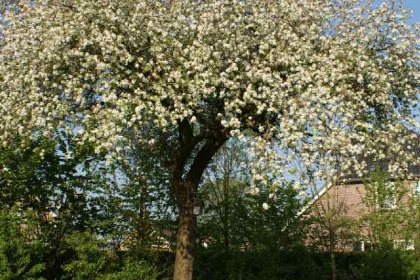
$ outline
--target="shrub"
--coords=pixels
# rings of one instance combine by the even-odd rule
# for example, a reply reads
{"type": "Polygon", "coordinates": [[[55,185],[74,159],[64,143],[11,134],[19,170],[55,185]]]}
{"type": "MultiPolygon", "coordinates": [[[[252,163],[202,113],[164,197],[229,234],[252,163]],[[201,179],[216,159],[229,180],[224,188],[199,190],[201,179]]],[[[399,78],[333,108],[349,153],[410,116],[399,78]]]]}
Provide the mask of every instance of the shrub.
{"type": "Polygon", "coordinates": [[[124,265],[121,271],[104,275],[103,277],[99,277],[96,279],[111,280],[155,280],[158,278],[159,274],[157,271],[156,267],[147,263],[143,260],[132,260],[128,259],[124,261],[124,265]]]}
{"type": "Polygon", "coordinates": [[[149,264],[146,260],[139,258],[134,258],[128,254],[114,254],[108,250],[101,250],[99,244],[104,243],[93,235],[87,232],[77,232],[68,238],[68,244],[73,247],[75,254],[75,258],[63,267],[67,274],[65,278],[75,280],[156,280],[159,275],[158,271],[154,265],[149,264]]]}

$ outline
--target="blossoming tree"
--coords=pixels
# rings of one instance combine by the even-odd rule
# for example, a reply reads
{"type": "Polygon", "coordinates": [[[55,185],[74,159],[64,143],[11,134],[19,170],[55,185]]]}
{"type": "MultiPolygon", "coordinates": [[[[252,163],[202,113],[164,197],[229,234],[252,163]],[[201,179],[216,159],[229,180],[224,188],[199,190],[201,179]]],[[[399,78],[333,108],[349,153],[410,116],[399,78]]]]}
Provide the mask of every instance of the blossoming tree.
{"type": "Polygon", "coordinates": [[[418,101],[417,91],[419,82],[419,27],[407,25],[407,13],[384,3],[379,7],[365,0],[237,0],[215,1],[186,0],[180,1],[114,0],[45,0],[33,1],[17,1],[19,8],[7,13],[0,54],[0,143],[5,146],[16,134],[35,138],[41,135],[53,137],[57,129],[73,133],[80,143],[93,142],[97,151],[107,151],[117,156],[127,148],[125,134],[135,135],[136,140],[164,154],[162,162],[171,174],[171,184],[176,194],[179,213],[179,226],[174,279],[191,279],[194,256],[196,225],[194,214],[195,195],[203,173],[215,153],[232,136],[253,143],[254,184],[265,184],[274,173],[278,178],[288,172],[287,163],[295,159],[309,167],[314,163],[333,174],[343,174],[351,168],[363,173],[366,163],[357,161],[359,154],[368,154],[378,158],[386,157],[390,154],[400,155],[391,167],[393,172],[402,172],[407,165],[398,158],[415,161],[409,149],[403,149],[410,140],[406,128],[415,129],[414,108],[418,101]],[[257,173],[259,168],[271,166],[269,173],[257,173]],[[337,158],[348,158],[337,166],[337,158]]]}

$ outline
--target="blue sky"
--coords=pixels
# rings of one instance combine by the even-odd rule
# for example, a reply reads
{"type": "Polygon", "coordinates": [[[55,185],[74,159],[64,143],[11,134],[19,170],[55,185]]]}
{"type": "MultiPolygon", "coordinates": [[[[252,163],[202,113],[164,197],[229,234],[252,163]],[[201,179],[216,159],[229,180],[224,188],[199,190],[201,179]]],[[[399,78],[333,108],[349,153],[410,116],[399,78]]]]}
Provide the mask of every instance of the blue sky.
{"type": "Polygon", "coordinates": [[[412,21],[419,23],[420,23],[420,0],[404,0],[404,2],[403,3],[405,8],[412,9],[413,11],[413,16],[412,21]]]}

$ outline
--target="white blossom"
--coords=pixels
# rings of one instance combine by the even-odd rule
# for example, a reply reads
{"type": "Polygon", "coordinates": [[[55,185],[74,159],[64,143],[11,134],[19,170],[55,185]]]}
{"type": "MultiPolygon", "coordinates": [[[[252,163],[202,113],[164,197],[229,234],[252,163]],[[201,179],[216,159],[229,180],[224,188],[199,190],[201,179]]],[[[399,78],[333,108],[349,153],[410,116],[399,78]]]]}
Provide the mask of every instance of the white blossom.
{"type": "Polygon", "coordinates": [[[307,192],[302,190],[302,191],[299,192],[299,195],[302,196],[306,196],[307,194],[307,192]]]}
{"type": "Polygon", "coordinates": [[[285,166],[297,160],[303,167],[299,170],[303,174],[317,166],[319,178],[325,177],[325,170],[345,174],[354,169],[362,175],[367,171],[366,164],[357,160],[359,155],[368,155],[374,158],[395,158],[391,169],[399,174],[407,169],[403,162],[419,162],[410,149],[403,149],[414,139],[407,139],[407,129],[419,128],[412,109],[419,101],[419,27],[407,24],[408,12],[384,5],[377,7],[372,1],[342,0],[336,6],[329,1],[309,0],[303,1],[287,0],[281,1],[259,0],[239,1],[172,1],[170,5],[161,0],[151,5],[149,1],[75,0],[66,5],[57,0],[46,0],[33,3],[21,0],[19,13],[12,11],[5,16],[6,25],[2,30],[0,55],[0,143],[5,147],[18,135],[23,138],[55,135],[56,130],[77,127],[74,132],[80,143],[93,142],[96,152],[107,151],[117,152],[117,147],[125,147],[126,132],[135,132],[138,139],[154,146],[157,131],[162,135],[175,130],[180,122],[188,121],[195,133],[232,137],[251,142],[250,154],[255,159],[250,164],[253,177],[263,176],[262,182],[268,183],[267,175],[278,171],[281,178],[285,166]]]}
{"type": "Polygon", "coordinates": [[[259,193],[260,189],[256,187],[251,187],[250,192],[251,195],[257,195],[259,193]]]}

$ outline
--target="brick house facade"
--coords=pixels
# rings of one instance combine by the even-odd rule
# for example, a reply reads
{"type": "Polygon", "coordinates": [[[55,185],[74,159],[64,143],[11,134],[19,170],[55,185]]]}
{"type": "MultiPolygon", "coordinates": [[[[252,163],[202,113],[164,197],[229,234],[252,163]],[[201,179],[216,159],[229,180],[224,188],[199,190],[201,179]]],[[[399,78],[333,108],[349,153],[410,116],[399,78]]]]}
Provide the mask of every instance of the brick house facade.
{"type": "MultiPolygon", "coordinates": [[[[330,251],[338,251],[365,250],[367,243],[373,244],[375,238],[379,238],[391,240],[397,243],[404,239],[408,240],[415,237],[402,236],[403,229],[408,227],[411,220],[418,224],[420,223],[414,219],[420,220],[420,197],[420,161],[409,162],[408,173],[413,175],[410,180],[403,180],[394,177],[388,172],[388,168],[395,159],[390,153],[388,158],[376,161],[368,157],[361,156],[360,160],[366,162],[370,170],[367,180],[361,178],[354,172],[345,178],[342,183],[325,188],[319,191],[312,189],[312,200],[299,212],[298,217],[305,220],[310,220],[310,224],[306,244],[330,251]],[[385,229],[381,231],[376,229],[381,226],[385,229]],[[383,224],[379,224],[382,220],[383,224]]],[[[412,136],[410,141],[406,143],[406,148],[413,152],[415,158],[420,159],[420,135],[412,131],[406,131],[412,136]]],[[[420,240],[420,227],[415,235],[416,240],[420,240]]]]}
{"type": "MultiPolygon", "coordinates": [[[[386,197],[379,201],[375,193],[374,184],[366,184],[359,180],[354,180],[343,184],[332,186],[327,190],[324,189],[319,192],[313,192],[313,198],[307,205],[297,216],[305,220],[312,219],[309,228],[307,238],[305,242],[307,246],[315,246],[320,250],[346,251],[359,250],[363,251],[367,248],[367,244],[371,244],[372,230],[371,225],[364,218],[368,217],[373,214],[382,215],[386,221],[387,217],[392,218],[396,212],[409,206],[411,200],[420,190],[420,176],[416,174],[415,179],[409,181],[397,182],[389,181],[385,183],[392,188],[398,185],[399,192],[395,191],[393,196],[386,197]]],[[[397,243],[402,241],[403,237],[399,235],[397,230],[388,233],[387,237],[391,240],[397,243]]],[[[411,248],[412,244],[407,244],[406,248],[411,248]]],[[[405,225],[401,222],[401,229],[405,225]]]]}

